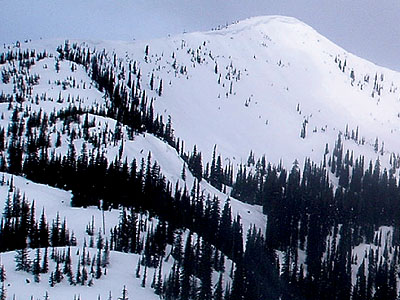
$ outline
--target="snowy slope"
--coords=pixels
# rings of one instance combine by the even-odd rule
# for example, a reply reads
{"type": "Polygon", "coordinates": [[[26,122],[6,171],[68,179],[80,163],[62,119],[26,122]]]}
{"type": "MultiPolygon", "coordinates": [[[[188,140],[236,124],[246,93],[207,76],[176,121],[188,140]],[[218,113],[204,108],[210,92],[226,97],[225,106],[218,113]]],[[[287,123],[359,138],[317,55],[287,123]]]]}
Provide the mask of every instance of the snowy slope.
{"type": "MultiPolygon", "coordinates": [[[[321,161],[325,143],[329,143],[330,150],[339,132],[345,133],[347,124],[350,132],[359,128],[359,144],[365,138],[365,144],[371,146],[379,137],[379,148],[384,140],[384,152],[397,152],[397,145],[400,107],[398,85],[400,78],[398,73],[374,65],[349,53],[332,43],[305,24],[293,18],[275,16],[252,18],[218,31],[186,34],[171,38],[139,43],[100,43],[95,46],[114,50],[121,57],[127,57],[131,60],[138,60],[147,88],[152,73],[164,82],[163,95],[159,98],[154,91],[156,111],[165,116],[171,115],[176,135],[185,141],[189,150],[196,143],[207,158],[211,156],[213,145],[217,143],[223,156],[237,162],[246,159],[251,148],[257,155],[267,154],[267,159],[277,163],[281,158],[289,167],[296,158],[302,161],[304,157],[310,157],[315,161],[321,161]],[[307,122],[305,139],[300,138],[303,121],[307,122]],[[148,59],[144,59],[144,48],[149,45],[150,53],[148,59]],[[375,91],[373,96],[375,74],[380,95],[375,91]],[[180,71],[181,67],[187,68],[183,75],[180,71]],[[354,70],[354,81],[350,76],[354,70]],[[215,74],[215,65],[219,70],[215,74]]],[[[373,146],[360,149],[356,143],[348,143],[347,147],[374,159],[373,146]]]]}
{"type": "MultiPolygon", "coordinates": [[[[166,119],[171,116],[175,135],[185,142],[185,150],[190,151],[195,144],[203,154],[203,164],[210,162],[214,144],[227,163],[239,164],[246,161],[251,150],[259,157],[265,153],[268,161],[277,164],[281,159],[288,168],[295,159],[302,162],[306,156],[317,162],[321,161],[327,142],[331,151],[339,133],[353,135],[358,131],[358,138],[344,140],[345,149],[353,150],[355,155],[366,155],[366,160],[380,156],[383,166],[389,166],[389,155],[398,152],[397,142],[399,138],[400,95],[397,86],[400,82],[400,74],[377,66],[353,55],[332,43],[305,24],[292,18],[273,16],[248,19],[218,31],[198,32],[145,42],[97,41],[76,41],[94,50],[108,52],[110,60],[117,53],[119,64],[126,67],[135,60],[142,73],[141,85],[148,95],[154,98],[154,110],[166,119]],[[382,156],[373,149],[377,137],[379,141],[379,150],[384,145],[382,156]],[[153,73],[156,87],[152,91],[149,83],[153,73]],[[161,79],[163,83],[161,97],[157,91],[161,79]],[[305,131],[304,139],[300,136],[303,127],[305,131]],[[144,53],[148,45],[149,54],[144,53]]],[[[57,46],[64,44],[63,40],[29,42],[21,45],[21,49],[35,49],[37,53],[46,50],[50,55],[32,66],[28,75],[38,75],[38,83],[33,86],[31,99],[20,105],[23,109],[50,113],[71,106],[86,108],[107,106],[107,101],[82,66],[68,61],[57,62],[57,46]]],[[[100,228],[102,213],[96,208],[79,209],[69,207],[71,193],[36,184],[19,177],[14,177],[15,184],[30,201],[34,200],[38,219],[43,207],[49,220],[54,219],[59,211],[61,218],[66,217],[68,226],[77,236],[79,249],[86,234],[85,227],[93,217],[100,228]]],[[[173,183],[178,182],[181,187],[186,184],[190,190],[195,178],[186,169],[186,181],[181,180],[183,161],[174,148],[147,132],[129,141],[125,136],[122,159],[146,160],[149,152],[161,168],[162,174],[173,183]]],[[[140,281],[125,275],[133,273],[138,256],[112,253],[114,261],[108,279],[94,285],[101,288],[95,292],[85,286],[78,290],[69,289],[66,282],[62,289],[66,299],[72,299],[74,294],[80,294],[83,299],[100,295],[105,299],[111,289],[114,296],[119,294],[124,284],[137,288],[135,299],[156,299],[152,291],[140,288],[140,281]]],[[[266,222],[261,207],[253,206],[231,199],[233,215],[240,214],[244,232],[253,224],[264,231],[266,222]]],[[[28,275],[11,272],[8,281],[17,284],[8,288],[9,292],[27,298],[33,293],[37,297],[43,296],[47,286],[24,283],[28,275]]],[[[114,144],[110,142],[117,121],[108,118],[90,115],[90,120],[96,119],[92,133],[108,128],[109,143],[102,148],[110,161],[119,155],[120,143],[114,144]]],[[[200,187],[205,194],[217,195],[223,205],[228,196],[220,192],[203,180],[200,187]]],[[[6,129],[13,115],[7,104],[2,102],[0,125],[6,129]]],[[[107,231],[117,223],[120,211],[114,210],[105,213],[107,231]]],[[[68,151],[69,135],[62,133],[62,146],[53,148],[56,153],[64,154],[68,151]]],[[[57,122],[50,130],[49,135],[53,147],[58,132],[62,132],[64,124],[57,122]]],[[[13,94],[15,82],[0,82],[0,94],[13,94]]],[[[14,252],[1,255],[6,268],[12,271],[14,252]]],[[[8,186],[0,186],[0,207],[4,207],[8,186]]],[[[78,151],[82,148],[83,138],[78,138],[72,142],[78,151]]],[[[0,66],[0,71],[12,70],[14,66],[12,62],[0,66]]],[[[17,47],[10,45],[3,49],[18,51],[17,47]]],[[[368,245],[361,245],[357,251],[363,252],[368,245]]],[[[94,148],[88,144],[88,152],[94,148]]],[[[10,175],[5,174],[7,181],[10,175]]]]}
{"type": "MultiPolygon", "coordinates": [[[[83,42],[89,47],[98,51],[106,50],[111,58],[114,52],[126,66],[135,60],[142,74],[141,86],[154,100],[154,108],[165,120],[171,115],[175,136],[185,141],[185,150],[191,150],[196,143],[206,161],[210,161],[213,147],[217,143],[218,150],[226,160],[235,164],[245,161],[251,149],[259,158],[265,153],[268,160],[277,164],[281,159],[288,168],[296,158],[302,162],[306,156],[317,162],[321,161],[326,142],[332,149],[339,132],[345,133],[347,128],[350,135],[358,130],[358,141],[346,141],[345,147],[374,160],[378,157],[373,148],[377,136],[380,150],[384,141],[384,165],[388,160],[388,154],[397,152],[397,141],[399,133],[400,92],[397,87],[400,77],[398,73],[375,65],[353,55],[338,47],[305,24],[293,18],[273,16],[252,18],[217,31],[191,33],[147,42],[83,42]],[[161,78],[163,82],[163,92],[161,97],[156,93],[161,78]],[[153,92],[148,84],[153,73],[155,80],[153,92]],[[304,139],[300,137],[304,124],[306,133],[304,139]],[[149,46],[149,55],[145,55],[145,47],[149,46]]],[[[31,71],[41,75],[39,86],[34,88],[34,93],[58,99],[60,92],[64,98],[81,96],[76,102],[87,107],[103,103],[102,95],[92,88],[91,83],[81,66],[71,73],[69,62],[61,61],[59,74],[54,72],[54,59],[50,58],[39,62],[31,71]],[[73,73],[79,88],[55,86],[53,78],[64,82],[73,73]],[[82,84],[86,79],[85,90],[82,84]]],[[[23,43],[22,48],[45,50],[53,54],[62,40],[23,43]]],[[[3,92],[11,92],[12,84],[0,85],[3,92]]],[[[47,104],[49,110],[61,104],[47,104]]]]}
{"type": "MultiPolygon", "coordinates": [[[[79,296],[83,299],[108,299],[111,293],[113,299],[118,299],[121,295],[123,287],[127,286],[128,296],[137,299],[160,299],[150,287],[154,273],[158,274],[158,269],[150,267],[147,271],[146,287],[142,287],[143,269],[140,278],[136,278],[135,273],[141,255],[114,251],[110,251],[110,260],[106,273],[99,279],[95,279],[92,286],[84,285],[70,285],[66,278],[54,287],[49,287],[49,273],[41,274],[39,283],[34,282],[34,275],[23,271],[15,271],[16,265],[15,260],[16,250],[0,254],[0,265],[4,265],[6,272],[5,286],[8,299],[13,297],[20,298],[42,298],[47,292],[50,299],[72,299],[79,296]]],[[[14,176],[6,173],[0,173],[0,207],[4,207],[8,194],[12,195],[14,191],[19,191],[24,197],[30,205],[34,200],[37,220],[44,208],[48,222],[53,219],[59,214],[61,220],[66,219],[69,231],[74,233],[77,240],[77,246],[71,247],[72,272],[76,275],[76,268],[82,256],[84,245],[89,245],[85,250],[91,258],[95,257],[97,251],[96,247],[90,247],[90,239],[96,239],[98,232],[103,232],[103,212],[97,208],[91,207],[85,209],[79,208],[72,208],[69,204],[72,196],[70,192],[35,183],[18,176],[14,176]],[[89,236],[85,229],[94,222],[94,237],[89,236]]],[[[250,222],[258,226],[264,225],[264,216],[257,209],[236,200],[232,200],[233,211],[243,216],[243,223],[246,229],[250,222]]],[[[118,224],[120,210],[104,211],[104,219],[106,226],[104,238],[110,238],[109,230],[118,224]]],[[[163,265],[163,276],[167,277],[175,260],[170,256],[171,248],[169,245],[163,265]]],[[[153,137],[149,142],[144,139],[137,143],[142,146],[147,143],[152,144],[148,149],[157,151],[157,146],[160,142],[153,137]]],[[[30,262],[34,262],[36,250],[30,248],[29,253],[30,262]]],[[[50,272],[55,269],[56,263],[49,258],[49,268],[50,272]]],[[[54,250],[61,254],[67,252],[67,247],[59,247],[54,250]]],[[[231,266],[232,262],[228,259],[224,264],[227,271],[231,266]]],[[[214,271],[213,278],[214,285],[218,279],[218,274],[214,271]]],[[[224,281],[230,281],[228,272],[226,272],[224,281]]],[[[205,187],[208,191],[212,192],[213,188],[205,187]]],[[[44,249],[40,249],[42,258],[44,254],[44,249]]],[[[48,257],[52,251],[50,247],[48,257]]]]}
{"type": "MultiPolygon", "coordinates": [[[[102,278],[97,280],[92,287],[84,286],[72,286],[65,280],[54,287],[50,287],[48,283],[48,274],[41,275],[41,283],[34,283],[32,275],[22,271],[16,272],[14,260],[15,252],[8,252],[1,255],[2,261],[7,271],[7,299],[11,299],[15,294],[16,298],[28,299],[33,296],[37,299],[44,298],[47,291],[49,299],[72,299],[79,296],[83,299],[97,299],[99,296],[102,299],[108,299],[110,292],[114,300],[121,296],[123,286],[127,285],[128,296],[137,299],[160,299],[151,289],[142,288],[140,279],[135,278],[135,269],[139,255],[116,252],[111,252],[110,267],[107,275],[102,278]]],[[[71,249],[73,264],[77,264],[79,250],[82,251],[79,247],[72,247],[71,249]]],[[[97,249],[90,249],[90,256],[95,255],[97,249]]],[[[150,283],[154,270],[148,272],[150,283]]],[[[55,263],[49,264],[50,271],[55,268],[55,263]]],[[[30,255],[32,260],[34,259],[35,251],[32,250],[30,255]]]]}
{"type": "MultiPolygon", "coordinates": [[[[80,294],[81,299],[94,299],[99,295],[105,300],[108,296],[110,290],[114,297],[120,296],[123,285],[129,286],[131,291],[140,299],[157,299],[156,295],[149,289],[140,288],[141,281],[134,277],[134,270],[139,256],[125,254],[113,251],[110,256],[110,266],[108,275],[96,281],[93,287],[81,286],[70,286],[66,280],[52,289],[49,285],[49,274],[42,274],[40,283],[34,283],[32,274],[21,271],[15,271],[15,251],[0,254],[1,260],[5,267],[7,276],[6,287],[8,299],[14,295],[18,298],[28,298],[32,296],[36,298],[43,298],[47,290],[50,299],[72,299],[80,294]]],[[[102,231],[102,212],[96,208],[79,209],[70,207],[71,193],[44,185],[34,183],[23,178],[2,173],[1,177],[3,183],[0,187],[0,206],[4,207],[9,191],[9,185],[13,182],[13,187],[26,197],[28,203],[35,202],[37,220],[44,208],[48,221],[55,218],[58,212],[62,220],[66,217],[68,229],[77,237],[78,246],[71,248],[73,265],[76,265],[79,255],[82,251],[83,239],[88,242],[90,237],[85,231],[86,226],[94,219],[95,231],[102,231]]],[[[104,211],[107,231],[118,224],[119,210],[104,211]]],[[[49,267],[50,271],[55,268],[55,263],[50,260],[49,267]]],[[[30,257],[32,261],[35,257],[35,250],[30,250],[30,257]]],[[[88,248],[92,257],[96,253],[96,249],[88,248]]],[[[62,252],[65,248],[60,247],[58,251],[62,252]]]]}

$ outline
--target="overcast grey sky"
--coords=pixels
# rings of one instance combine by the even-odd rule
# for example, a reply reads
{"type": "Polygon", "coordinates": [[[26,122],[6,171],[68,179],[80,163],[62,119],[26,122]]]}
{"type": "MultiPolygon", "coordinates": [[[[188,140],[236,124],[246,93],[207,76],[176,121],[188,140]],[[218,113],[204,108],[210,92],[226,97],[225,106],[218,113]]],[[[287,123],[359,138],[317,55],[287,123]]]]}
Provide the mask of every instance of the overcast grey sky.
{"type": "Polygon", "coordinates": [[[0,0],[1,13],[0,22],[0,43],[9,43],[17,40],[62,37],[60,38],[80,38],[124,40],[156,38],[185,31],[207,30],[220,25],[253,16],[278,14],[296,17],[314,28],[322,34],[350,52],[384,66],[400,71],[400,0],[329,0],[220,0],[62,0],[0,0]]]}

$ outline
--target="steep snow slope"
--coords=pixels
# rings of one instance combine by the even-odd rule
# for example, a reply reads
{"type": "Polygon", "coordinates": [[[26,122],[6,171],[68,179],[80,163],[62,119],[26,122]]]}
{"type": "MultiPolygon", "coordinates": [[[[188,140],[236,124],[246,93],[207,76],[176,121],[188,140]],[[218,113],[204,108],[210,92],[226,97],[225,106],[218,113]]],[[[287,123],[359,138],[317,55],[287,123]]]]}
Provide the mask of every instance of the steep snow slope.
{"type": "Polygon", "coordinates": [[[267,158],[275,163],[282,159],[289,167],[296,157],[301,161],[308,155],[315,161],[321,161],[326,142],[331,148],[340,131],[345,133],[347,124],[349,133],[359,131],[358,143],[348,143],[347,147],[376,160],[377,155],[372,151],[377,136],[379,140],[379,148],[384,140],[384,151],[388,153],[397,151],[400,104],[397,86],[400,81],[400,75],[387,69],[376,66],[347,52],[329,41],[307,25],[293,18],[274,16],[252,18],[218,31],[186,34],[171,38],[139,43],[100,43],[95,46],[113,50],[121,56],[138,61],[147,88],[153,72],[157,81],[163,79],[163,93],[160,98],[155,91],[152,95],[158,99],[154,102],[156,111],[165,116],[171,115],[176,135],[185,140],[188,150],[196,143],[209,160],[211,156],[213,145],[218,143],[219,149],[224,156],[236,162],[246,159],[251,148],[258,155],[267,154],[267,158]],[[300,137],[303,122],[306,126],[305,140],[300,137]],[[146,45],[150,46],[148,57],[144,52],[146,45]],[[357,150],[364,139],[367,146],[357,150]]]}

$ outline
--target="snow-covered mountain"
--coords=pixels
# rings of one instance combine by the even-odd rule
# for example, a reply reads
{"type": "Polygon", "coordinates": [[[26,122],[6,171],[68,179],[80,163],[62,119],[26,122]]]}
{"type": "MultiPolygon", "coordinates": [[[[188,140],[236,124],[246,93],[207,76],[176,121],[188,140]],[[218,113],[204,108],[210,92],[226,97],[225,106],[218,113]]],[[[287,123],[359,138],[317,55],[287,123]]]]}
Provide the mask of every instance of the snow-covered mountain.
{"type": "MultiPolygon", "coordinates": [[[[157,163],[167,180],[192,189],[195,181],[181,154],[192,150],[195,145],[202,152],[203,164],[211,163],[214,146],[222,157],[224,166],[232,164],[235,174],[239,164],[246,163],[250,152],[255,153],[256,158],[266,155],[267,161],[290,168],[296,159],[302,163],[306,157],[319,164],[328,152],[332,152],[339,135],[344,144],[344,150],[354,151],[354,157],[364,155],[367,161],[379,158],[384,168],[396,167],[392,158],[398,156],[397,142],[400,136],[400,74],[373,64],[355,56],[329,41],[307,25],[293,18],[278,16],[250,18],[219,30],[190,33],[144,42],[58,40],[25,42],[5,46],[0,55],[1,127],[6,130],[5,144],[12,144],[12,123],[15,117],[15,111],[19,111],[22,126],[29,124],[28,115],[34,112],[50,115],[74,107],[84,110],[79,120],[69,120],[64,117],[53,118],[46,133],[53,155],[69,156],[72,144],[78,154],[84,146],[90,157],[102,152],[110,162],[119,157],[121,161],[145,161],[150,151],[152,161],[157,163]],[[120,88],[127,87],[130,97],[147,98],[146,103],[154,107],[154,116],[162,116],[164,123],[172,123],[175,139],[179,138],[178,151],[156,135],[145,133],[130,136],[129,126],[120,124],[106,111],[111,109],[109,95],[94,79],[93,63],[81,64],[76,61],[81,53],[102,57],[98,64],[120,88]],[[92,124],[88,130],[93,139],[85,139],[84,116],[92,124]],[[102,141],[100,146],[95,146],[97,137],[102,141]],[[71,58],[64,59],[64,54],[71,54],[71,58]],[[22,66],[21,61],[28,62],[29,66],[22,66]],[[186,170],[186,177],[182,177],[182,169],[186,170]],[[117,130],[121,138],[115,138],[117,130]]],[[[134,274],[139,255],[127,256],[112,250],[113,259],[108,276],[94,283],[102,288],[91,292],[90,287],[76,291],[66,282],[50,291],[46,282],[38,284],[24,280],[28,275],[12,271],[14,251],[1,255],[8,273],[9,296],[40,298],[49,290],[51,299],[71,299],[76,295],[106,298],[111,290],[114,296],[124,285],[133,286],[133,299],[148,299],[156,296],[141,287],[134,274]]],[[[39,185],[16,176],[14,185],[27,195],[29,201],[36,200],[37,220],[43,207],[48,213],[48,219],[55,219],[58,210],[78,239],[72,251],[78,253],[85,237],[89,239],[84,227],[95,215],[97,225],[102,222],[101,211],[96,208],[79,209],[68,207],[72,196],[67,192],[39,185]]],[[[248,205],[231,197],[232,215],[240,214],[244,235],[252,224],[265,232],[267,216],[263,215],[261,207],[248,205]]],[[[230,186],[221,192],[203,180],[199,185],[204,195],[217,196],[221,201],[221,211],[230,191],[230,186]]],[[[118,224],[119,209],[106,212],[107,230],[118,224]]],[[[0,207],[4,207],[12,183],[1,189],[0,207]]],[[[229,267],[227,262],[225,280],[229,282],[229,267]]],[[[4,149],[2,156],[6,161],[8,153],[4,149]]],[[[219,277],[214,273],[213,284],[219,277]]],[[[10,181],[10,175],[6,174],[6,181],[10,181]]],[[[34,133],[40,137],[39,128],[34,133]]],[[[30,141],[27,135],[22,141],[30,141]]],[[[336,186],[336,177],[331,182],[336,186]]],[[[300,259],[304,264],[304,254],[300,259]]],[[[168,261],[170,269],[173,263],[168,261]]]]}
{"type": "Polygon", "coordinates": [[[397,152],[398,127],[400,107],[398,85],[400,78],[396,72],[375,65],[355,56],[334,44],[300,21],[289,17],[274,16],[251,18],[217,31],[190,33],[163,39],[139,43],[105,42],[85,42],[90,46],[116,53],[124,62],[136,61],[141,71],[143,88],[148,90],[152,74],[154,75],[154,90],[158,88],[159,80],[163,81],[162,97],[157,95],[157,91],[148,92],[154,99],[155,111],[164,116],[164,120],[171,116],[176,136],[186,141],[186,149],[191,149],[195,143],[209,162],[214,144],[225,158],[237,163],[246,159],[251,149],[259,156],[266,154],[268,160],[277,163],[281,158],[288,167],[296,159],[302,161],[304,157],[310,157],[317,162],[321,160],[327,142],[331,149],[340,131],[350,137],[358,132],[356,141],[347,143],[346,147],[373,159],[377,157],[374,151],[375,142],[378,137],[379,151],[384,141],[384,155],[397,152]],[[305,138],[300,137],[305,126],[305,138]],[[148,46],[148,56],[144,53],[148,46]]]}
{"type": "MultiPolygon", "coordinates": [[[[239,160],[247,157],[251,149],[260,156],[265,153],[270,160],[276,162],[282,159],[290,165],[295,158],[302,160],[303,156],[310,156],[316,161],[320,161],[326,144],[332,145],[339,132],[345,133],[348,125],[348,132],[359,130],[359,144],[363,138],[366,144],[374,145],[376,137],[385,142],[386,153],[396,152],[399,105],[399,93],[397,86],[400,78],[397,73],[374,65],[349,53],[332,43],[305,24],[293,18],[281,17],[259,17],[246,20],[218,31],[186,34],[172,38],[130,45],[105,44],[95,46],[114,49],[122,58],[125,54],[131,59],[138,60],[145,84],[149,82],[152,75],[163,80],[163,95],[154,101],[155,110],[166,117],[171,115],[176,135],[185,140],[189,148],[196,143],[202,151],[211,154],[213,145],[217,144],[224,157],[239,160]],[[299,138],[305,121],[306,125],[305,139],[299,138]],[[144,48],[149,45],[149,57],[144,60],[144,48]],[[179,71],[184,67],[184,75],[179,71]]],[[[353,149],[358,149],[356,145],[348,145],[353,149]]],[[[366,154],[373,148],[365,149],[366,154]]]]}
{"type": "MultiPolygon", "coordinates": [[[[310,157],[317,162],[321,160],[327,143],[332,147],[340,132],[350,137],[358,131],[358,140],[348,143],[347,147],[375,159],[374,147],[378,137],[380,151],[384,141],[384,154],[397,153],[398,126],[400,109],[398,85],[400,74],[375,65],[355,56],[329,41],[307,25],[293,18],[277,16],[251,18],[216,31],[188,33],[168,38],[136,43],[111,41],[70,41],[100,51],[108,51],[110,58],[114,52],[125,66],[135,61],[141,72],[141,86],[154,100],[155,112],[164,116],[165,121],[171,116],[175,135],[185,141],[186,149],[190,151],[195,143],[209,162],[215,143],[223,157],[237,163],[246,160],[251,149],[258,156],[266,154],[268,160],[277,163],[281,158],[288,167],[296,159],[302,161],[304,157],[310,157]],[[163,81],[162,96],[158,95],[159,80],[163,81]],[[152,74],[154,78],[154,90],[149,89],[152,74]],[[300,137],[305,126],[305,138],[300,137]],[[363,143],[367,147],[358,147],[363,143]]],[[[50,78],[65,79],[73,73],[63,71],[55,75],[53,70],[44,70],[42,65],[50,65],[47,61],[32,68],[42,77],[38,86],[32,87],[35,93],[58,97],[58,90],[47,84],[50,78]]],[[[78,91],[69,87],[61,91],[63,95],[82,95],[89,100],[84,104],[101,103],[101,95],[96,91],[78,91]]],[[[22,49],[45,49],[51,53],[63,40],[22,43],[22,49]]],[[[2,87],[3,92],[11,92],[12,83],[2,87]]],[[[84,81],[78,71],[74,73],[76,81],[84,81]]]]}

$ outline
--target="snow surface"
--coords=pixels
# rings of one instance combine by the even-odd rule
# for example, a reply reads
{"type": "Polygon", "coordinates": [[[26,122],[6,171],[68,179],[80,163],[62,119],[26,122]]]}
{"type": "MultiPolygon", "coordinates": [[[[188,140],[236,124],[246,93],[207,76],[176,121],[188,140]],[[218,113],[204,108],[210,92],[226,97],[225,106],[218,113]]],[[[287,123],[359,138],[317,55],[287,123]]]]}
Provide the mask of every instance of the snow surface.
{"type": "MultiPolygon", "coordinates": [[[[84,41],[93,49],[105,49],[110,53],[115,52],[126,64],[136,60],[143,75],[142,84],[150,96],[155,98],[155,110],[166,119],[170,114],[176,135],[185,141],[185,150],[191,150],[196,143],[206,161],[210,161],[213,147],[216,143],[226,162],[240,163],[245,162],[251,149],[259,158],[265,153],[268,160],[277,164],[281,159],[288,168],[296,158],[302,162],[306,156],[317,162],[321,161],[327,142],[332,149],[339,132],[344,133],[347,125],[350,132],[359,129],[359,141],[345,141],[345,148],[374,160],[378,157],[373,148],[377,136],[379,140],[379,148],[384,141],[383,165],[387,166],[390,153],[398,153],[397,142],[399,135],[400,92],[398,88],[400,77],[399,73],[375,65],[355,56],[329,41],[307,25],[293,18],[277,16],[251,18],[217,31],[197,32],[144,42],[100,41],[84,41]],[[155,91],[150,91],[148,83],[153,72],[157,88],[159,80],[163,80],[163,94],[160,98],[155,91]],[[381,90],[372,97],[375,74],[381,90]],[[307,122],[306,139],[300,138],[302,123],[307,122]],[[149,57],[145,60],[144,49],[148,44],[150,51],[149,57]],[[346,60],[346,67],[342,71],[335,59],[343,65],[346,60]],[[186,73],[180,74],[180,67],[186,67],[186,73]],[[218,68],[218,74],[214,74],[216,64],[218,68]],[[354,70],[354,80],[349,76],[354,70]],[[364,147],[360,147],[363,139],[365,140],[364,147]],[[221,74],[220,85],[217,80],[221,74]],[[369,82],[364,81],[369,75],[369,82]]],[[[45,47],[50,51],[63,42],[59,40],[27,43],[24,47],[45,47]]],[[[87,91],[79,91],[82,98],[100,104],[101,95],[92,95],[87,91]]],[[[47,89],[48,93],[52,93],[52,89],[47,89]]]]}
{"type": "MultiPolygon", "coordinates": [[[[251,149],[259,157],[266,153],[268,161],[276,164],[281,161],[289,168],[295,159],[301,162],[308,156],[315,162],[321,161],[327,142],[331,151],[339,132],[344,133],[347,124],[350,131],[359,128],[359,140],[344,140],[345,149],[374,160],[380,155],[374,151],[375,138],[379,137],[379,147],[384,141],[384,153],[380,158],[382,166],[389,167],[389,154],[398,152],[400,104],[400,74],[373,64],[355,56],[334,44],[300,21],[289,17],[272,16],[248,19],[218,31],[198,32],[144,42],[100,41],[76,41],[101,51],[115,52],[125,65],[136,59],[142,74],[142,86],[154,100],[155,111],[164,116],[165,121],[170,114],[176,137],[185,140],[185,151],[191,151],[194,144],[203,153],[203,164],[211,160],[212,150],[216,143],[225,163],[231,162],[235,165],[246,162],[251,149]],[[163,92],[161,97],[148,87],[152,72],[155,77],[155,87],[163,79],[163,92]],[[300,134],[304,121],[307,121],[306,137],[302,139],[300,134]],[[144,49],[149,44],[150,54],[145,58],[144,49]]],[[[72,62],[60,61],[60,72],[55,71],[56,48],[63,40],[25,42],[21,47],[41,51],[45,49],[54,55],[39,62],[31,68],[31,73],[40,75],[39,84],[33,88],[33,94],[43,98],[39,104],[26,102],[22,104],[28,109],[50,112],[73,104],[87,107],[104,105],[105,101],[82,67],[76,65],[76,70],[71,71],[72,62]],[[71,76],[75,79],[76,86],[72,87],[71,76]],[[64,101],[59,103],[60,92],[64,101]]],[[[14,183],[30,201],[34,200],[38,217],[43,206],[50,221],[58,212],[78,238],[78,248],[82,246],[82,241],[87,235],[84,229],[94,215],[98,230],[102,223],[101,212],[97,208],[77,209],[69,206],[72,193],[37,184],[14,175],[14,183]]],[[[115,296],[120,294],[123,284],[134,287],[131,294],[136,299],[151,299],[156,297],[150,289],[140,289],[140,282],[127,274],[132,274],[138,256],[113,253],[109,279],[95,282],[95,288],[71,288],[65,283],[57,289],[57,299],[72,299],[74,294],[81,294],[82,298],[107,297],[109,289],[115,296]]],[[[190,189],[194,179],[187,169],[186,183],[180,178],[183,162],[175,150],[151,134],[137,135],[133,141],[124,140],[123,158],[146,159],[149,152],[161,167],[161,172],[173,183],[179,181],[181,188],[185,183],[190,189]]],[[[1,255],[9,275],[8,295],[15,293],[23,299],[33,294],[41,298],[49,285],[26,283],[25,278],[32,275],[12,272],[14,252],[1,255]]],[[[231,198],[233,215],[240,214],[245,232],[253,224],[264,231],[266,222],[261,207],[248,205],[231,198]]],[[[228,197],[202,180],[201,187],[205,194],[217,195],[223,204],[228,197]]],[[[96,117],[96,127],[93,131],[108,127],[112,133],[116,121],[106,118],[96,117]]],[[[105,212],[107,230],[117,223],[119,210],[105,212]]],[[[5,104],[0,104],[2,115],[0,125],[6,128],[12,115],[5,104]]],[[[120,145],[109,144],[106,149],[108,158],[113,159],[118,154],[120,145]]],[[[4,204],[9,188],[0,185],[0,208],[4,204]]],[[[67,153],[68,137],[64,134],[61,148],[56,149],[57,153],[67,153]]],[[[13,85],[0,83],[0,91],[11,94],[13,85]]],[[[56,131],[62,128],[59,122],[51,133],[51,139],[54,146],[56,131]]],[[[83,139],[75,139],[74,144],[78,152],[82,148],[83,139]]],[[[368,245],[360,245],[357,251],[363,252],[368,245]]],[[[1,71],[12,66],[7,64],[0,67],[1,71]]],[[[10,175],[5,174],[7,181],[10,175]]]]}
{"type": "MultiPolygon", "coordinates": [[[[156,112],[164,116],[164,120],[171,116],[175,135],[185,142],[185,149],[191,151],[195,144],[202,153],[205,162],[210,161],[214,144],[227,163],[232,161],[235,165],[246,161],[251,149],[259,157],[266,153],[267,160],[276,164],[282,161],[289,169],[296,158],[301,164],[307,156],[316,162],[321,161],[327,142],[331,151],[339,133],[344,133],[347,125],[350,132],[359,129],[359,141],[345,140],[345,149],[353,150],[356,155],[365,155],[367,160],[377,158],[378,154],[374,152],[375,138],[379,137],[379,149],[384,141],[383,165],[388,166],[389,154],[398,152],[397,143],[399,136],[400,91],[397,87],[400,81],[400,74],[373,64],[355,56],[332,43],[307,25],[293,18],[277,16],[251,18],[217,31],[198,32],[144,42],[100,41],[84,41],[93,49],[105,49],[110,53],[115,52],[126,64],[136,60],[143,76],[142,85],[151,97],[156,99],[154,103],[156,112]],[[150,91],[148,83],[153,72],[155,76],[155,87],[163,79],[163,94],[160,98],[155,91],[150,91]],[[375,74],[381,90],[372,97],[375,74]],[[307,122],[305,140],[300,137],[302,123],[307,122]],[[347,64],[344,72],[339,68],[335,58],[347,64]],[[150,56],[145,60],[144,49],[149,44],[150,56]],[[186,67],[186,74],[179,73],[180,67],[186,67]],[[354,82],[349,76],[354,71],[354,82]],[[218,65],[218,75],[213,71],[218,65]],[[369,76],[369,82],[364,81],[365,76],[369,76]],[[220,85],[217,80],[221,74],[220,85]],[[361,148],[362,138],[365,142],[361,148]]],[[[51,59],[45,59],[31,70],[41,75],[40,84],[34,88],[34,93],[47,95],[56,99],[61,91],[63,97],[80,95],[82,105],[102,104],[102,95],[92,88],[90,80],[81,68],[71,74],[69,62],[61,62],[61,73],[55,73],[51,59]],[[81,85],[79,89],[69,88],[65,91],[54,84],[48,84],[48,79],[54,78],[63,81],[72,74],[81,85]],[[82,84],[86,80],[87,89],[82,90],[82,84]],[[50,69],[42,69],[45,64],[50,69]]],[[[62,40],[28,42],[23,47],[41,49],[45,48],[51,53],[62,40]]],[[[9,92],[12,86],[10,82],[8,86],[0,85],[2,90],[9,92]]],[[[51,110],[58,104],[47,104],[51,110]]]]}
{"type": "MultiPolygon", "coordinates": [[[[110,251],[110,264],[107,268],[107,274],[98,279],[94,279],[94,285],[90,287],[77,285],[72,286],[68,283],[66,278],[54,287],[49,286],[49,275],[55,268],[55,263],[49,258],[49,273],[41,274],[40,283],[35,283],[33,275],[22,271],[15,271],[15,251],[0,253],[0,263],[4,264],[6,271],[6,284],[7,294],[10,299],[14,294],[18,298],[27,299],[31,297],[42,298],[48,292],[50,299],[72,299],[80,294],[81,299],[96,299],[99,295],[103,299],[108,299],[109,293],[116,299],[120,296],[124,285],[127,287],[129,297],[137,299],[160,299],[149,287],[154,274],[159,269],[148,268],[146,288],[141,287],[142,280],[135,277],[136,269],[140,255],[110,251]]],[[[18,190],[26,199],[28,203],[35,202],[37,221],[40,217],[41,212],[44,208],[48,223],[59,214],[61,219],[66,218],[69,231],[74,233],[78,243],[77,247],[71,247],[72,265],[72,270],[75,275],[78,260],[83,252],[84,239],[89,246],[90,237],[86,231],[86,226],[94,220],[94,244],[98,231],[103,232],[102,223],[103,225],[102,211],[95,207],[83,208],[72,208],[69,204],[72,196],[70,192],[35,183],[24,178],[0,172],[1,183],[0,188],[0,207],[4,207],[8,193],[12,196],[12,192],[18,190]],[[10,192],[9,185],[13,181],[13,191],[10,192]]],[[[232,199],[233,210],[244,216],[244,225],[248,224],[253,216],[252,223],[257,222],[257,226],[262,225],[265,217],[257,209],[232,199]]],[[[104,211],[106,233],[103,237],[109,237],[109,229],[118,224],[120,210],[104,211]]],[[[171,251],[170,245],[167,249],[167,256],[164,261],[163,268],[163,275],[167,277],[174,261],[169,255],[171,251]]],[[[228,274],[232,263],[229,259],[225,263],[226,272],[224,281],[230,281],[228,274]]],[[[97,248],[85,247],[92,259],[96,254],[97,248]]],[[[31,261],[35,259],[36,250],[30,249],[30,256],[31,261]]],[[[218,273],[214,272],[212,281],[216,283],[218,279],[218,273]]],[[[55,249],[61,254],[67,247],[59,247],[55,249]]],[[[41,249],[42,256],[45,249],[41,249]]],[[[194,234],[193,239],[198,238],[194,234]]],[[[184,238],[188,235],[186,231],[184,238]]]]}

